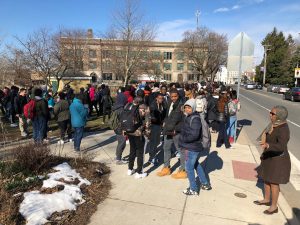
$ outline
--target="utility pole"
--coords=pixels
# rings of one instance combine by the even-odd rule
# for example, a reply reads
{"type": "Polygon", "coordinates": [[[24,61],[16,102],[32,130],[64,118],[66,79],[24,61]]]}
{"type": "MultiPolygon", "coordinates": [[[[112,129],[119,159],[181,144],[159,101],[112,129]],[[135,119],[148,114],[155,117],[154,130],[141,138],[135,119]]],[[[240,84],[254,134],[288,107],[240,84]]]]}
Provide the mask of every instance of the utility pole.
{"type": "Polygon", "coordinates": [[[266,75],[266,71],[267,57],[267,51],[272,49],[268,48],[269,47],[272,45],[263,45],[264,47],[264,67],[263,82],[263,87],[265,84],[266,75]]]}
{"type": "Polygon", "coordinates": [[[196,15],[197,25],[197,31],[199,27],[199,18],[201,14],[202,13],[198,10],[196,10],[195,17],[196,15]]]}

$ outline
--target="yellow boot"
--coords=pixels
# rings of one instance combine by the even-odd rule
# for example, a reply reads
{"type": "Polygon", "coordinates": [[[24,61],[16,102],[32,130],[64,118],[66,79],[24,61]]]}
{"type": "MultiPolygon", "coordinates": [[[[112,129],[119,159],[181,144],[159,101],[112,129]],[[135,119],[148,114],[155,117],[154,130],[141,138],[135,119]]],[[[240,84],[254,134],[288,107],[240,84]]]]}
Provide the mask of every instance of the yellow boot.
{"type": "Polygon", "coordinates": [[[187,174],[185,170],[179,170],[177,173],[173,174],[172,173],[172,178],[177,179],[186,179],[187,178],[187,174]]]}
{"type": "Polygon", "coordinates": [[[163,167],[163,169],[159,172],[156,174],[161,177],[164,176],[172,174],[171,173],[171,171],[169,167],[163,167]]]}

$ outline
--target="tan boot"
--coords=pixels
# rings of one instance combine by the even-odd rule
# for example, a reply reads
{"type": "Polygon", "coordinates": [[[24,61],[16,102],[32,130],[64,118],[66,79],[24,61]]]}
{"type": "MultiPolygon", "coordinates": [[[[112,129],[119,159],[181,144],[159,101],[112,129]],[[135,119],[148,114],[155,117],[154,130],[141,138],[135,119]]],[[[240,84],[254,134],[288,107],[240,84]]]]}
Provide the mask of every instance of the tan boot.
{"type": "Polygon", "coordinates": [[[166,167],[162,167],[164,168],[159,172],[156,174],[161,177],[164,176],[172,174],[171,173],[171,172],[170,168],[166,167]]]}
{"type": "Polygon", "coordinates": [[[178,171],[177,173],[173,174],[172,173],[172,178],[177,179],[186,179],[187,178],[187,174],[186,171],[182,170],[178,171]]]}

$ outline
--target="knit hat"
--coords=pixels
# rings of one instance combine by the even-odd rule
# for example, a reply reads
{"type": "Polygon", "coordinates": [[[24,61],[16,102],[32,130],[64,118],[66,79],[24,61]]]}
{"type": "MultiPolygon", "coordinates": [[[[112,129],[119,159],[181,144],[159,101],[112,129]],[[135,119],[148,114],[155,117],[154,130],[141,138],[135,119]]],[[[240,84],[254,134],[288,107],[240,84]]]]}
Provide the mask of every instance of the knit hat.
{"type": "Polygon", "coordinates": [[[195,112],[196,110],[196,100],[194,99],[190,99],[184,104],[184,108],[186,106],[190,106],[192,108],[192,112],[195,112]]]}

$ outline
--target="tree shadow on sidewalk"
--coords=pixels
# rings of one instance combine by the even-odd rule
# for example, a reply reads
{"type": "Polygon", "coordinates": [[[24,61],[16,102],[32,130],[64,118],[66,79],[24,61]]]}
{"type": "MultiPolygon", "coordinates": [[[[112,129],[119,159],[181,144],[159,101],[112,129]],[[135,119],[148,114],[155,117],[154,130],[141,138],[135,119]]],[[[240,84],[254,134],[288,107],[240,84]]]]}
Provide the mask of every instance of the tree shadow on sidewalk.
{"type": "Polygon", "coordinates": [[[112,143],[116,141],[116,136],[114,136],[116,135],[112,136],[105,140],[101,142],[96,144],[96,145],[91,146],[85,149],[85,151],[91,151],[96,149],[107,145],[112,143]]]}
{"type": "Polygon", "coordinates": [[[238,120],[237,123],[237,132],[236,130],[237,134],[236,132],[237,138],[238,138],[244,126],[252,126],[252,121],[247,119],[241,119],[243,120],[238,120]]]}

